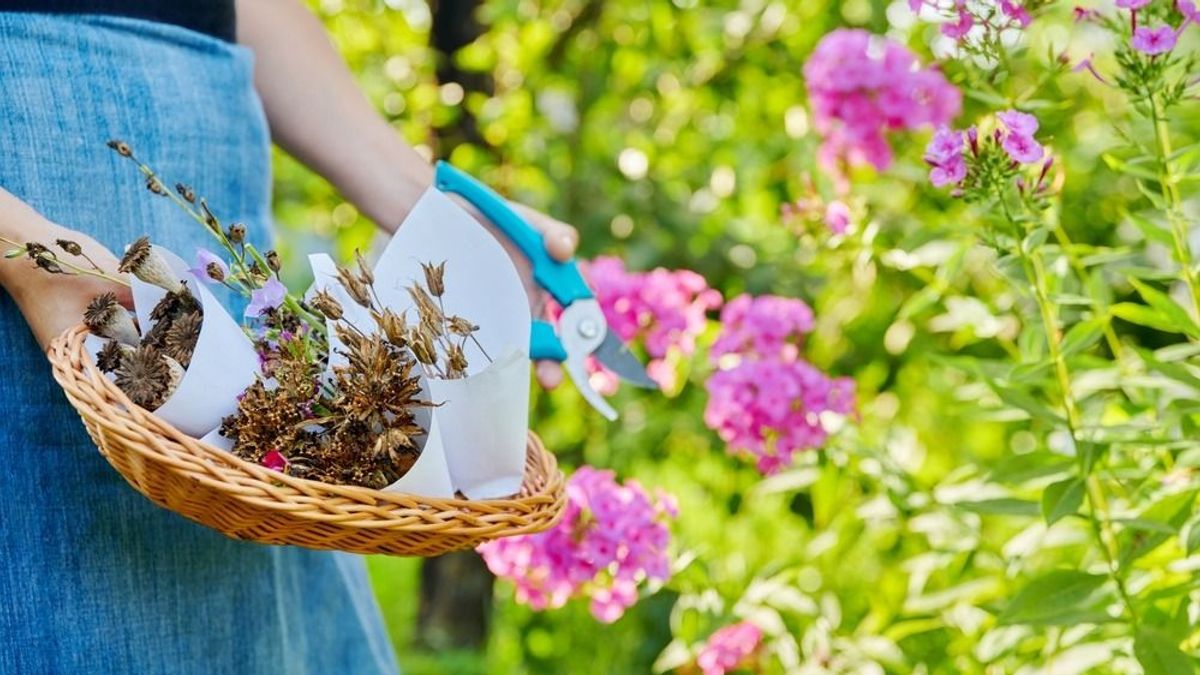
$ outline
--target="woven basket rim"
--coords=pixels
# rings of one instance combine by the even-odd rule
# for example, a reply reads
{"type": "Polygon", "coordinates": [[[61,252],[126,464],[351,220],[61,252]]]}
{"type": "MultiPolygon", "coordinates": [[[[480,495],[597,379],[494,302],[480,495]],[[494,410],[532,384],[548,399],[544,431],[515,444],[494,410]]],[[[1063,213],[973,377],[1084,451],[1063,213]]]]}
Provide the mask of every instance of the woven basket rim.
{"type": "MultiPolygon", "coordinates": [[[[562,499],[562,475],[552,454],[545,450],[536,434],[529,432],[528,450],[532,463],[528,460],[521,491],[512,497],[491,499],[440,498],[348,485],[339,485],[290,476],[253,463],[187,435],[165,421],[135,404],[96,366],[84,342],[89,333],[83,325],[70,328],[52,342],[48,351],[54,376],[77,410],[95,424],[111,428],[128,425],[153,431],[156,442],[133,444],[132,448],[163,469],[187,473],[192,478],[256,508],[292,512],[293,516],[315,520],[336,520],[345,526],[364,528],[386,528],[401,520],[432,511],[440,512],[439,522],[458,513],[475,515],[535,513],[562,499]],[[362,504],[364,519],[345,520],[346,502],[362,504]],[[331,499],[339,502],[338,513],[323,515],[319,503],[331,499]],[[100,410],[95,398],[115,400],[121,407],[110,405],[100,410]],[[379,518],[381,508],[393,513],[393,518],[379,518]]],[[[506,526],[495,524],[497,532],[506,526]]]]}

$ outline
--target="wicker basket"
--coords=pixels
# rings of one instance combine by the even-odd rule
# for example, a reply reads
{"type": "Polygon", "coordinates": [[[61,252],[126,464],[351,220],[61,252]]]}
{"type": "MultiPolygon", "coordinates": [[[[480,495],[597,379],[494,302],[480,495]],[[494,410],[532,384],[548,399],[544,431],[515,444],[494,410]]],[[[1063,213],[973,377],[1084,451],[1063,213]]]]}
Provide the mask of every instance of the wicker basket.
{"type": "Polygon", "coordinates": [[[362,553],[429,556],[465,549],[495,538],[541,531],[553,525],[565,505],[564,478],[554,459],[536,436],[530,433],[524,483],[520,493],[511,498],[485,500],[437,499],[351,486],[332,485],[288,476],[243,460],[230,453],[195,440],[131,402],[94,364],[84,345],[87,330],[78,326],[53,341],[49,353],[54,376],[81,417],[104,458],[136,489],[155,503],[235,539],[362,553]]]}

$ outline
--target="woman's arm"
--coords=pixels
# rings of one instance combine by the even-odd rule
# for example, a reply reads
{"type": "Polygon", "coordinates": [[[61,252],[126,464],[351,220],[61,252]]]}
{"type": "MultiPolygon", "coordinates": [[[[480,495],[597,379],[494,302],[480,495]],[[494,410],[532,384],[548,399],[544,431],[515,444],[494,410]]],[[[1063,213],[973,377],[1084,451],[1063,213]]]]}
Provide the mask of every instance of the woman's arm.
{"type": "MultiPolygon", "coordinates": [[[[389,232],[401,223],[422,192],[432,183],[433,168],[391,128],[366,99],[317,18],[297,0],[237,0],[238,40],[256,53],[255,85],[263,101],[274,141],[338,188],[363,213],[389,232]]],[[[563,261],[573,256],[579,239],[574,228],[535,211],[521,207],[532,224],[542,231],[549,253],[563,261]]],[[[562,378],[559,369],[549,364],[538,364],[538,379],[545,386],[554,386],[562,378]]],[[[531,284],[525,260],[510,246],[505,246],[523,270],[527,285],[531,284]]],[[[539,308],[541,294],[530,290],[534,305],[539,308]]]]}
{"type": "MultiPolygon", "coordinates": [[[[256,53],[255,85],[262,98],[274,141],[331,182],[368,217],[387,230],[394,230],[432,180],[432,168],[412,147],[408,146],[366,99],[317,18],[297,0],[237,0],[238,40],[256,53]]],[[[533,224],[543,230],[550,253],[561,260],[573,256],[577,238],[574,228],[529,210],[533,224]]]]}
{"type": "MultiPolygon", "coordinates": [[[[86,306],[97,296],[105,292],[114,292],[123,304],[130,305],[131,299],[127,287],[90,276],[52,275],[35,267],[27,257],[15,259],[0,259],[0,285],[14,300],[27,321],[38,344],[45,348],[51,340],[65,330],[80,323],[86,306]]],[[[86,254],[107,273],[116,274],[118,261],[107,249],[87,236],[52,223],[14,195],[0,188],[0,237],[20,243],[35,242],[53,247],[57,239],[66,239],[78,243],[86,254]]],[[[10,245],[2,244],[0,250],[8,250],[10,245]]]]}

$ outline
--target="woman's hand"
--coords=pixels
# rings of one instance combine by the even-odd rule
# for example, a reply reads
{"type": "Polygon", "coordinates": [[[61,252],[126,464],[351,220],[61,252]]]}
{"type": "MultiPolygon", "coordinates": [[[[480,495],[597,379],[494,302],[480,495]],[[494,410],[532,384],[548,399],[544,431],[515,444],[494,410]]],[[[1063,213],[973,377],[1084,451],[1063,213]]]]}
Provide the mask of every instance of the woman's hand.
{"type": "MultiPolygon", "coordinates": [[[[96,277],[84,275],[52,274],[38,268],[27,256],[22,258],[0,260],[0,283],[11,295],[25,318],[38,344],[45,350],[53,339],[69,328],[80,324],[87,306],[96,296],[112,291],[123,305],[131,306],[132,299],[128,287],[96,277]]],[[[107,273],[116,275],[118,261],[111,252],[90,237],[54,224],[38,216],[38,221],[31,222],[21,231],[27,235],[18,241],[28,240],[52,247],[57,239],[65,239],[79,244],[83,252],[107,273]]],[[[87,263],[81,258],[77,259],[59,250],[55,251],[62,259],[81,264],[87,263]]]]}
{"type": "MultiPolygon", "coordinates": [[[[552,257],[560,261],[568,260],[574,256],[579,240],[577,229],[530,208],[518,205],[516,209],[537,229],[542,233],[546,248],[552,257]]],[[[534,283],[529,262],[505,237],[500,237],[501,241],[516,264],[526,285],[526,289],[530,296],[534,317],[541,318],[544,312],[547,294],[534,283]]],[[[563,376],[560,364],[550,361],[540,361],[535,364],[537,380],[545,389],[552,389],[561,383],[563,376]]]]}

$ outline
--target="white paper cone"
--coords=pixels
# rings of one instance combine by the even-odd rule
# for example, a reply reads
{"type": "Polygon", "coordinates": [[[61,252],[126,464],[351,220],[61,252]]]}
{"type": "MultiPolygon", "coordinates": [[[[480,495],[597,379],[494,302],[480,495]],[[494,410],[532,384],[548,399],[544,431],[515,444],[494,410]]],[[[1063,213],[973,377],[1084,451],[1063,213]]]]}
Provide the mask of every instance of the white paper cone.
{"type": "MultiPolygon", "coordinates": [[[[242,329],[199,279],[190,273],[184,261],[169,251],[155,245],[155,250],[161,255],[179,279],[186,281],[188,288],[201,304],[203,311],[203,320],[197,344],[190,363],[176,391],[154,413],[188,435],[199,439],[219,426],[223,418],[234,413],[237,408],[237,396],[253,383],[259,370],[259,361],[251,342],[242,329]]],[[[151,327],[149,315],[155,305],[165,294],[165,290],[130,277],[136,313],[143,333],[151,327]]]]}
{"type": "Polygon", "coordinates": [[[437,498],[453,498],[454,492],[446,461],[443,439],[438,421],[431,408],[422,408],[416,412],[416,422],[428,432],[424,435],[420,456],[406,474],[384,490],[437,498]]]}
{"type": "MultiPolygon", "coordinates": [[[[494,236],[442,192],[430,187],[420,199],[393,236],[375,266],[375,290],[383,304],[398,312],[407,310],[411,322],[416,318],[415,307],[405,288],[415,283],[424,283],[422,263],[445,264],[445,293],[441,300],[447,314],[460,316],[482,327],[474,336],[492,358],[497,358],[516,348],[528,354],[531,326],[529,300],[522,281],[511,259],[494,236]]],[[[467,374],[476,374],[487,368],[490,362],[471,339],[463,346],[468,362],[467,374]]]]}
{"type": "Polygon", "coordinates": [[[530,380],[528,355],[521,350],[510,350],[507,355],[476,374],[463,379],[429,381],[434,402],[442,404],[433,411],[435,422],[439,424],[445,445],[446,458],[453,486],[473,500],[508,497],[518,492],[523,481],[526,453],[528,404],[530,380]]]}
{"type": "Polygon", "coordinates": [[[220,434],[219,427],[204,435],[200,440],[205,443],[213,446],[217,448],[232,453],[234,441],[220,434]]]}

